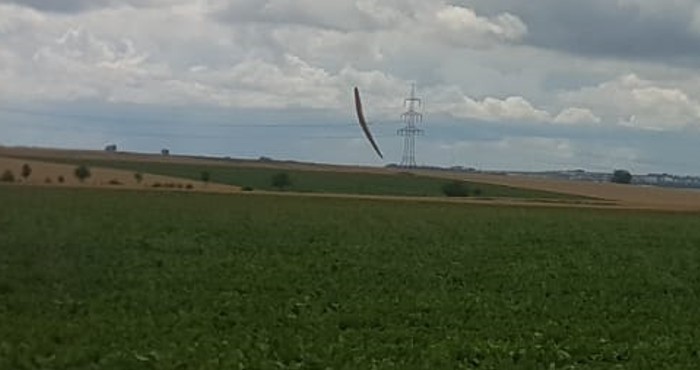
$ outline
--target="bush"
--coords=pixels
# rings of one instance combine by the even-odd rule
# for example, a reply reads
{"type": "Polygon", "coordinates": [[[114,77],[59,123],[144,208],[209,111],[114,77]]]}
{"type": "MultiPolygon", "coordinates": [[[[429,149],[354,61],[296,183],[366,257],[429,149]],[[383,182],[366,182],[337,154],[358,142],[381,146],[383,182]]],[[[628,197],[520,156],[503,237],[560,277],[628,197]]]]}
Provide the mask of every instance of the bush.
{"type": "Polygon", "coordinates": [[[474,196],[479,197],[483,195],[483,191],[479,188],[475,188],[477,189],[474,189],[473,194],[474,196]]]}
{"type": "Polygon", "coordinates": [[[611,180],[613,183],[624,184],[630,184],[632,180],[632,176],[630,172],[625,170],[616,170],[613,174],[611,180]]]}
{"type": "Polygon", "coordinates": [[[186,187],[186,189],[191,190],[194,188],[192,184],[187,184],[186,187]]]}
{"type": "Polygon", "coordinates": [[[110,185],[120,186],[124,184],[118,180],[114,179],[111,180],[107,183],[110,185]]]}
{"type": "Polygon", "coordinates": [[[62,176],[58,176],[57,180],[58,180],[59,183],[63,184],[65,182],[65,178],[62,176]]]}
{"type": "Polygon", "coordinates": [[[135,173],[134,174],[134,178],[138,184],[141,184],[143,180],[143,174],[139,172],[135,173]]]}
{"type": "Polygon", "coordinates": [[[254,191],[254,188],[250,186],[244,186],[241,191],[248,192],[254,191]]]}
{"type": "Polygon", "coordinates": [[[466,183],[462,181],[457,181],[457,180],[443,185],[442,190],[445,195],[449,197],[469,197],[469,189],[466,183]]]}
{"type": "Polygon", "coordinates": [[[87,166],[81,165],[76,168],[74,172],[74,175],[78,178],[80,182],[84,182],[85,180],[91,176],[91,172],[89,168],[87,166]]]}
{"type": "Polygon", "coordinates": [[[5,182],[15,182],[15,177],[12,171],[10,170],[5,170],[0,178],[0,181],[5,182]]]}
{"type": "Polygon", "coordinates": [[[52,183],[52,179],[50,177],[46,177],[44,182],[47,184],[51,184],[52,183]]]}
{"type": "Polygon", "coordinates": [[[31,176],[32,170],[31,166],[30,165],[25,163],[22,167],[21,171],[21,175],[24,179],[25,181],[31,176]]]}
{"type": "Polygon", "coordinates": [[[290,176],[286,173],[278,173],[272,176],[271,182],[272,186],[277,188],[280,190],[282,190],[287,187],[291,186],[292,182],[290,176]]]}

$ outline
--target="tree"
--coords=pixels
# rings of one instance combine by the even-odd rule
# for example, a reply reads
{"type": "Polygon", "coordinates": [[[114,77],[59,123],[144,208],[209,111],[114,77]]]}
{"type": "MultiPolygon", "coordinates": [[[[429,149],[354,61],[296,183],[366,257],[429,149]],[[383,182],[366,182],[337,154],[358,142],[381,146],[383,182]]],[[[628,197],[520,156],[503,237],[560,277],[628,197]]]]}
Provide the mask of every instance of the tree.
{"type": "Polygon", "coordinates": [[[84,165],[81,165],[76,168],[74,172],[75,177],[79,179],[80,182],[84,182],[85,180],[91,176],[91,172],[89,168],[84,165]]]}
{"type": "Polygon", "coordinates": [[[211,178],[210,173],[207,171],[202,171],[200,175],[200,179],[206,184],[208,184],[211,178]]]}
{"type": "Polygon", "coordinates": [[[292,185],[292,182],[290,176],[286,173],[278,173],[274,175],[273,176],[271,182],[273,186],[281,190],[292,185]]]}
{"type": "Polygon", "coordinates": [[[611,180],[613,183],[624,184],[630,184],[632,180],[633,177],[629,171],[625,170],[616,170],[613,174],[611,180]]]}
{"type": "Polygon", "coordinates": [[[31,166],[30,165],[25,163],[22,167],[21,171],[21,175],[24,179],[25,181],[31,176],[32,170],[31,166]]]}
{"type": "Polygon", "coordinates": [[[469,197],[469,189],[467,185],[462,181],[455,180],[449,183],[443,184],[442,190],[445,195],[449,197],[469,197]]]}
{"type": "Polygon", "coordinates": [[[143,180],[143,174],[139,172],[138,172],[134,174],[134,178],[138,184],[141,184],[143,180]]]}
{"type": "Polygon", "coordinates": [[[10,170],[5,170],[0,178],[0,181],[5,182],[14,182],[15,180],[15,178],[13,172],[10,170]]]}

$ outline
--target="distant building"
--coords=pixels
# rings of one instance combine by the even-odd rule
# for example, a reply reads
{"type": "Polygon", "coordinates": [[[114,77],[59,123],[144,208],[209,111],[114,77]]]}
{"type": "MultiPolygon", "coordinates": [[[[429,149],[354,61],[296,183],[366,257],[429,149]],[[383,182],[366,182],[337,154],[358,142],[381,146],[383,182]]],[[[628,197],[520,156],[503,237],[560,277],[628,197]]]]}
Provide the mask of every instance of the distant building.
{"type": "Polygon", "coordinates": [[[117,150],[117,145],[113,144],[112,144],[105,146],[105,151],[110,152],[116,152],[117,150]]]}
{"type": "Polygon", "coordinates": [[[170,154],[170,153],[169,149],[165,148],[161,150],[161,155],[165,156],[169,156],[170,154]]]}

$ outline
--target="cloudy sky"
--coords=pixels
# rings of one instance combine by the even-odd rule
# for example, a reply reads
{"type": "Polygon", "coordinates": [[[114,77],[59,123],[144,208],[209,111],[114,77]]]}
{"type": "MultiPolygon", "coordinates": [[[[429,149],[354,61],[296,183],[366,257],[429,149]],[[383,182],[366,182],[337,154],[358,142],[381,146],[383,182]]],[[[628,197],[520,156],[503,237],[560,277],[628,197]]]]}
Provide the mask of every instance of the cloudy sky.
{"type": "Polygon", "coordinates": [[[695,0],[453,0],[0,0],[0,145],[96,148],[115,142],[123,150],[156,152],[165,147],[176,153],[242,157],[270,156],[276,158],[352,164],[382,165],[400,161],[402,140],[396,136],[404,99],[414,81],[425,102],[425,135],[418,140],[419,164],[472,166],[484,169],[584,169],[602,171],[625,168],[638,173],[665,172],[700,175],[700,74],[700,4],[695,0]],[[362,90],[368,115],[387,161],[377,160],[354,120],[351,95],[354,85],[362,90]]]}

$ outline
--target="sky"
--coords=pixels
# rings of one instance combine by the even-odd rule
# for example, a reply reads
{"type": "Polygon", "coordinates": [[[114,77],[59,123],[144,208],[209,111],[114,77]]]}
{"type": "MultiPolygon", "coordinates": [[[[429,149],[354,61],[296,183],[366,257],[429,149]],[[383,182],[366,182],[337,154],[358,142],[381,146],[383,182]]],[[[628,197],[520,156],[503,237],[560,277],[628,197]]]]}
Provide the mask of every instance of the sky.
{"type": "Polygon", "coordinates": [[[255,158],[259,157],[344,164],[380,166],[401,161],[402,139],[397,136],[406,97],[414,83],[423,102],[425,136],[418,137],[417,162],[422,165],[473,167],[486,170],[547,170],[580,169],[605,172],[624,168],[636,173],[661,172],[700,175],[700,74],[700,4],[695,0],[453,0],[0,0],[0,145],[96,149],[116,143],[120,150],[156,152],[168,147],[172,153],[255,158]],[[352,88],[356,86],[362,91],[366,113],[386,160],[378,159],[365,139],[354,117],[352,88]]]}

